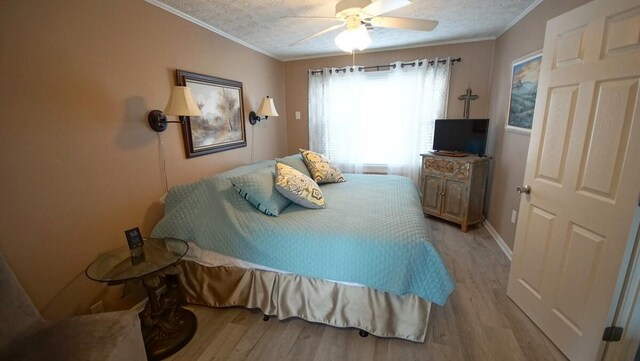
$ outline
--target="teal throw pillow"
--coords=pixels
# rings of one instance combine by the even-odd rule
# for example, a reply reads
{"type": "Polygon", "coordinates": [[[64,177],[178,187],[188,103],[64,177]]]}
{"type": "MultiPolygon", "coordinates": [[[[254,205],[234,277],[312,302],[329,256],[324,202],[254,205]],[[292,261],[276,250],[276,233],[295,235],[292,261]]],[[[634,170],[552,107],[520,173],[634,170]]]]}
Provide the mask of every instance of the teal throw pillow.
{"type": "Polygon", "coordinates": [[[279,193],[275,188],[275,171],[270,167],[239,176],[228,178],[238,193],[262,213],[272,216],[277,216],[292,202],[279,193]]]}

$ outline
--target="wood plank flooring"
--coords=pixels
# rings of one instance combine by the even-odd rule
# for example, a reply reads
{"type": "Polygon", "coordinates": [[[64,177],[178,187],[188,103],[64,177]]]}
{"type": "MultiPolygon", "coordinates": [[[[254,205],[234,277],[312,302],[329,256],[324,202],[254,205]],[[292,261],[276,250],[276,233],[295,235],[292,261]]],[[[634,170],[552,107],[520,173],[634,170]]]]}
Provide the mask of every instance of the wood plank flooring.
{"type": "Polygon", "coordinates": [[[189,306],[198,317],[198,332],[186,347],[168,359],[172,361],[213,360],[277,360],[348,361],[365,360],[369,361],[450,360],[496,361],[509,360],[567,360],[560,352],[506,295],[509,266],[508,260],[485,229],[471,227],[468,233],[462,233],[458,226],[432,218],[425,219],[432,232],[431,238],[456,282],[456,289],[444,307],[433,305],[426,342],[421,344],[403,340],[372,337],[361,338],[356,329],[342,329],[295,319],[263,321],[261,311],[238,308],[219,309],[189,306]]]}

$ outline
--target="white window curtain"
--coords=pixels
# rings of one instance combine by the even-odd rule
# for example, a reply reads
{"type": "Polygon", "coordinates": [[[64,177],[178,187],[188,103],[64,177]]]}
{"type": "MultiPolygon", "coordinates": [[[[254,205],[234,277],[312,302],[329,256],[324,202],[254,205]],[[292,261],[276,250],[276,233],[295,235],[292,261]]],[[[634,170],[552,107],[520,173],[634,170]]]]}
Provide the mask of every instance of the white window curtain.
{"type": "Polygon", "coordinates": [[[337,69],[329,68],[309,72],[309,139],[310,149],[327,155],[343,172],[358,173],[383,169],[386,173],[406,176],[418,183],[420,168],[420,154],[431,149],[433,142],[433,130],[435,119],[446,117],[451,65],[450,59],[424,59],[409,63],[396,62],[391,65],[389,71],[362,72],[358,67],[337,69]]]}

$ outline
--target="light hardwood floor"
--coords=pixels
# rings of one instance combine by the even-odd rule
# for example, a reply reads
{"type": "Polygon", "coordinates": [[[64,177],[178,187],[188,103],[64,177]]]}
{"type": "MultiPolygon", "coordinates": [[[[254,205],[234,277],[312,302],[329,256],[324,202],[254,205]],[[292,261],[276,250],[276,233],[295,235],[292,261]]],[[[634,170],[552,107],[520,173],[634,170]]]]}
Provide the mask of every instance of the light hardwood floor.
{"type": "Polygon", "coordinates": [[[474,360],[510,361],[525,360],[567,360],[560,352],[506,295],[509,266],[508,260],[485,229],[472,227],[467,234],[460,232],[459,226],[431,218],[424,219],[432,231],[432,242],[438,250],[456,282],[456,289],[444,307],[433,305],[426,341],[421,344],[403,340],[380,338],[374,336],[360,337],[357,329],[342,329],[295,319],[263,321],[261,311],[238,308],[218,309],[189,306],[198,316],[198,332],[186,347],[168,359],[173,361],[212,360],[372,360],[376,361],[399,360],[474,360]]]}

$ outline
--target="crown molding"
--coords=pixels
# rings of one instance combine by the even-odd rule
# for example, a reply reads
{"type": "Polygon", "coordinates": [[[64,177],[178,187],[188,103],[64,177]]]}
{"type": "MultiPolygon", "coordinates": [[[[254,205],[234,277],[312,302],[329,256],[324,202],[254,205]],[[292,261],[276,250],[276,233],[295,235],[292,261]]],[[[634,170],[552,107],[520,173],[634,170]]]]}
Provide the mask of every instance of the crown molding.
{"type": "Polygon", "coordinates": [[[497,38],[504,34],[508,30],[515,25],[527,15],[534,9],[544,1],[542,0],[536,0],[520,14],[516,17],[510,22],[507,25],[496,37],[497,38]]]}
{"type": "Polygon", "coordinates": [[[282,59],[271,53],[246,42],[237,38],[218,29],[206,23],[180,11],[157,0],[144,0],[148,3],[180,17],[230,40],[248,48],[273,58],[277,60],[282,60],[282,59]]]}
{"type": "MultiPolygon", "coordinates": [[[[370,49],[356,53],[357,54],[372,53],[378,52],[398,50],[418,48],[465,43],[492,40],[497,38],[493,36],[487,36],[489,37],[484,37],[465,39],[447,41],[431,42],[394,47],[376,48],[370,49]]],[[[335,52],[337,53],[323,54],[319,54],[299,57],[285,58],[282,61],[286,62],[293,61],[313,59],[340,56],[351,56],[351,54],[343,52],[335,52]]]]}

